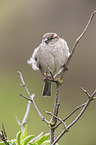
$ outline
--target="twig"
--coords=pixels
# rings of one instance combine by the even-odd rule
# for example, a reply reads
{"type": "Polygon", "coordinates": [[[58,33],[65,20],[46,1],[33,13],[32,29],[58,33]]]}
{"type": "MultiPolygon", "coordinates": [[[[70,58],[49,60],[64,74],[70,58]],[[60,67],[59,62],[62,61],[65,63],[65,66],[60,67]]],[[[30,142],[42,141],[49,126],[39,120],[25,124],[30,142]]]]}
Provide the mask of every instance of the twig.
{"type": "Polygon", "coordinates": [[[7,138],[6,130],[5,129],[4,124],[2,124],[3,133],[6,138],[7,138]]]}
{"type": "MultiPolygon", "coordinates": [[[[63,121],[65,121],[70,117],[78,110],[83,107],[84,107],[85,103],[81,105],[76,107],[68,116],[63,119],[63,121]]],[[[62,122],[61,121],[53,127],[56,129],[62,122]]]]}
{"type": "MultiPolygon", "coordinates": [[[[94,97],[96,94],[96,90],[95,90],[92,95],[89,96],[88,99],[83,108],[79,114],[72,123],[71,123],[65,128],[69,130],[81,117],[89,105],[91,101],[95,99],[95,97],[94,97]]],[[[59,140],[66,132],[66,130],[64,129],[54,142],[53,141],[52,145],[55,145],[59,140]]],[[[87,92],[88,95],[89,93],[87,91],[82,91],[86,93],[87,92]]]]}
{"type": "MultiPolygon", "coordinates": [[[[26,124],[28,115],[30,110],[31,101],[29,101],[27,105],[26,111],[23,119],[22,122],[23,125],[26,124]]],[[[33,93],[33,95],[34,95],[34,94],[33,93]]]]}
{"type": "Polygon", "coordinates": [[[21,72],[19,70],[18,73],[20,75],[21,83],[22,81],[21,87],[22,85],[25,89],[29,97],[31,98],[31,96],[26,86],[21,72]]]}
{"type": "Polygon", "coordinates": [[[77,45],[78,44],[80,40],[83,36],[87,30],[96,12],[95,10],[91,15],[87,24],[85,28],[78,38],[76,40],[73,46],[69,57],[65,65],[63,65],[66,66],[66,67],[64,67],[64,68],[60,76],[60,79],[63,79],[63,76],[66,70],[66,69],[67,66],[68,68],[68,64],[69,64],[75,50],[77,45]]]}
{"type": "Polygon", "coordinates": [[[19,126],[23,126],[22,125],[17,117],[18,116],[15,117],[17,122],[19,126]]]}
{"type": "MultiPolygon", "coordinates": [[[[91,95],[86,91],[83,89],[81,90],[86,93],[88,98],[87,102],[83,104],[75,109],[64,119],[63,118],[63,122],[60,118],[57,117],[59,108],[59,104],[60,90],[61,83],[60,82],[53,79],[50,79],[50,81],[52,81],[56,83],[56,91],[54,105],[53,112],[50,125],[50,141],[51,145],[52,145],[56,144],[59,139],[66,133],[66,128],[67,130],[69,129],[76,123],[85,111],[90,103],[92,101],[90,100],[96,99],[96,97],[94,97],[96,93],[96,89],[92,95],[91,95]],[[73,122],[67,126],[66,127],[56,139],[55,141],[55,131],[56,127],[57,119],[61,121],[60,122],[59,124],[64,123],[65,120],[67,119],[80,108],[82,108],[83,106],[83,108],[79,114],[73,122]]],[[[78,38],[76,40],[73,46],[69,57],[65,65],[64,64],[64,68],[62,72],[61,73],[60,77],[60,81],[62,80],[65,73],[67,69],[71,59],[78,43],[83,36],[87,30],[89,26],[89,25],[91,22],[95,13],[96,13],[96,11],[94,11],[91,15],[91,16],[85,28],[78,38]]],[[[34,98],[32,98],[26,86],[22,76],[21,72],[18,72],[20,76],[22,82],[21,87],[22,85],[25,89],[29,97],[29,98],[25,96],[21,95],[21,96],[30,101],[31,101],[34,107],[38,114],[44,122],[45,121],[48,125],[49,123],[42,115],[37,107],[35,103],[34,98]]],[[[58,124],[57,125],[58,127],[58,124]]]]}
{"type": "Polygon", "coordinates": [[[32,99],[29,98],[21,94],[19,94],[19,95],[27,100],[31,101],[32,103],[32,99]]]}
{"type": "MultiPolygon", "coordinates": [[[[57,116],[58,115],[59,105],[61,104],[59,104],[60,90],[60,85],[62,84],[58,83],[56,85],[56,91],[55,98],[53,111],[53,115],[57,116]]],[[[55,131],[54,126],[55,126],[57,122],[57,118],[53,116],[52,116],[51,120],[50,129],[50,143],[52,144],[54,142],[55,138],[55,131]]]]}
{"type": "MultiPolygon", "coordinates": [[[[29,101],[27,105],[26,111],[24,117],[22,121],[22,122],[21,124],[17,117],[16,118],[17,122],[21,127],[22,135],[24,131],[24,127],[27,122],[28,122],[27,118],[30,110],[31,101],[29,101]]],[[[34,95],[34,94],[33,93],[33,95],[34,95]]]]}
{"type": "Polygon", "coordinates": [[[88,97],[89,99],[90,95],[82,86],[81,89],[88,97]]]}
{"type": "MultiPolygon", "coordinates": [[[[84,113],[92,99],[93,100],[93,98],[96,93],[96,90],[94,91],[94,95],[88,96],[88,99],[83,108],[77,117],[76,118],[67,128],[69,129],[71,127],[78,121],[79,118],[82,116],[82,114],[84,113]]],[[[86,92],[87,92],[87,94],[89,94],[86,90],[85,93],[86,94],[86,92]]],[[[84,90],[84,89],[83,89],[84,90]]],[[[83,91],[84,92],[84,91],[83,91]]]]}
{"type": "MultiPolygon", "coordinates": [[[[71,59],[73,55],[77,45],[78,44],[80,40],[83,36],[87,30],[89,26],[89,25],[91,22],[95,13],[96,13],[96,11],[94,11],[91,15],[87,24],[85,28],[78,38],[76,40],[72,48],[71,53],[68,59],[67,60],[66,64],[64,65],[64,69],[62,71],[60,76],[60,80],[62,80],[65,73],[68,69],[67,69],[71,59]]],[[[52,145],[53,145],[55,141],[54,142],[55,136],[55,132],[54,134],[55,130],[56,129],[53,129],[56,124],[55,124],[51,130],[50,128],[50,141],[52,145]]],[[[60,94],[59,89],[60,91],[60,86],[56,87],[59,88],[57,92],[59,92],[57,96],[61,95],[60,94]]],[[[54,111],[55,110],[57,109],[55,109],[57,105],[55,105],[57,103],[54,103],[54,111]]],[[[53,113],[55,116],[54,112],[53,110],[53,113]]],[[[61,135],[62,137],[63,132],[61,135]]],[[[56,96],[55,99],[56,101],[56,96]]],[[[71,116],[70,114],[69,116],[71,116]]],[[[55,119],[56,121],[56,118],[55,119]]],[[[53,119],[52,120],[53,122],[53,119]]]]}
{"type": "Polygon", "coordinates": [[[3,128],[0,133],[0,136],[1,140],[6,144],[4,145],[9,145],[6,133],[5,129],[3,124],[2,123],[2,128],[3,128]]]}
{"type": "Polygon", "coordinates": [[[43,121],[45,121],[48,125],[49,123],[42,115],[36,105],[34,99],[31,99],[21,94],[18,94],[21,96],[26,99],[31,101],[32,102],[35,109],[42,120],[43,121]]]}
{"type": "Polygon", "coordinates": [[[73,54],[78,43],[83,36],[87,30],[92,20],[94,15],[95,15],[96,11],[94,11],[91,15],[87,24],[85,28],[78,38],[76,40],[74,44],[70,55],[67,61],[67,66],[73,54]]]}
{"type": "MultiPolygon", "coordinates": [[[[59,102],[60,92],[60,85],[62,85],[58,83],[56,87],[55,101],[54,103],[53,114],[54,115],[57,116],[58,114],[59,104],[60,106],[59,102]]],[[[56,125],[57,119],[53,116],[52,119],[52,123],[53,121],[56,125]]]]}
{"type": "Polygon", "coordinates": [[[21,79],[22,84],[20,85],[24,87],[29,97],[29,98],[26,97],[22,95],[21,96],[32,102],[33,105],[38,114],[42,120],[43,121],[47,123],[48,125],[49,123],[43,116],[40,112],[38,108],[35,103],[33,94],[32,96],[31,96],[26,86],[21,72],[18,71],[19,74],[21,79]]]}
{"type": "Polygon", "coordinates": [[[9,145],[9,144],[6,137],[4,136],[3,131],[0,132],[0,136],[1,140],[6,144],[4,145],[9,145]]]}
{"type": "MultiPolygon", "coordinates": [[[[63,71],[61,72],[61,75],[60,75],[60,80],[62,80],[64,75],[67,69],[66,68],[68,68],[68,65],[69,65],[70,61],[74,53],[75,49],[76,49],[76,47],[82,37],[82,38],[86,31],[86,32],[89,26],[89,25],[91,22],[95,13],[96,13],[96,11],[94,11],[91,15],[89,19],[89,20],[84,30],[83,31],[80,35],[76,40],[72,48],[71,53],[65,65],[64,65],[64,68],[63,71]]],[[[62,132],[61,134],[57,137],[57,139],[54,141],[52,139],[50,139],[51,140],[52,145],[54,145],[58,141],[59,138],[61,138],[61,137],[65,133],[65,131],[62,132]],[[53,142],[52,142],[53,141],[53,142]]],[[[84,109],[85,111],[86,107],[85,106],[87,106],[85,105],[82,110],[84,109]],[[85,108],[85,109],[84,108],[85,108]]],[[[55,131],[55,129],[52,129],[53,132],[55,131]]],[[[74,111],[71,113],[72,114],[74,113],[74,111]]],[[[55,133],[52,133],[55,136],[55,133]]],[[[72,115],[69,115],[68,117],[72,115]]],[[[53,127],[55,127],[55,125],[53,127]]],[[[53,138],[52,136],[51,138],[53,138]]],[[[80,113],[83,114],[83,113],[80,113]]],[[[59,89],[60,90],[60,88],[59,89]]],[[[90,98],[89,99],[90,100],[90,98]]],[[[76,109],[76,110],[78,110],[76,109]]],[[[55,115],[54,113],[53,113],[55,115]]],[[[87,95],[88,95],[88,94],[87,95]]],[[[89,101],[88,101],[89,102],[89,101]]],[[[55,107],[55,106],[54,106],[55,107]]],[[[82,112],[83,112],[83,111],[82,112]]],[[[79,117],[78,117],[79,118],[79,117]]],[[[56,119],[56,118],[55,118],[56,119]]],[[[55,137],[54,137],[55,138],[55,137]]]]}
{"type": "Polygon", "coordinates": [[[44,132],[41,132],[40,134],[30,141],[30,143],[33,142],[44,134],[44,132]]]}
{"type": "Polygon", "coordinates": [[[92,97],[90,98],[94,100],[95,98],[96,100],[96,97],[94,97],[96,94],[96,89],[90,97],[92,97]]]}
{"type": "Polygon", "coordinates": [[[62,122],[62,125],[63,123],[65,130],[67,126],[65,122],[61,119],[50,112],[46,111],[44,112],[52,116],[53,116],[61,122],[62,122]]]}

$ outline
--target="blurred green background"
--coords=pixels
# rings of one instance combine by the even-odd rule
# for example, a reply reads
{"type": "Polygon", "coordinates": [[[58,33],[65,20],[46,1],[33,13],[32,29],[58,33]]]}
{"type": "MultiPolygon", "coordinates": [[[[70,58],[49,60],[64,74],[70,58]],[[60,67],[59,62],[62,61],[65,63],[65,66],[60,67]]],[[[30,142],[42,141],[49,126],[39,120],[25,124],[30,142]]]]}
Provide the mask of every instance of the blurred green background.
{"type": "MultiPolygon", "coordinates": [[[[14,138],[16,134],[20,129],[20,128],[16,121],[15,116],[21,121],[24,115],[26,109],[27,101],[19,96],[19,92],[20,94],[27,95],[23,87],[18,86],[21,82],[18,74],[17,73],[18,70],[23,73],[24,79],[31,94],[34,93],[36,94],[35,101],[44,116],[50,121],[50,116],[47,115],[42,111],[47,110],[52,111],[53,107],[55,88],[55,84],[53,87],[53,93],[52,97],[48,98],[42,98],[42,89],[43,83],[41,74],[37,71],[33,71],[30,66],[26,63],[35,48],[41,43],[42,35],[47,32],[55,32],[61,37],[65,39],[68,43],[70,51],[76,39],[81,33],[85,27],[91,14],[96,8],[96,0],[1,0],[0,3],[0,126],[4,124],[9,138],[14,138]]],[[[69,67],[69,71],[65,74],[64,78],[64,82],[61,88],[60,106],[59,117],[63,118],[67,115],[78,105],[84,103],[87,99],[86,95],[80,90],[81,86],[85,88],[90,94],[96,89],[96,17],[95,15],[88,30],[84,36],[80,41],[78,45],[69,67]]],[[[82,145],[96,145],[96,100],[89,105],[89,107],[85,113],[75,126],[73,126],[67,134],[65,134],[59,142],[60,145],[82,145]]],[[[30,120],[28,123],[28,134],[32,134],[37,135],[42,131],[49,132],[49,128],[45,123],[41,121],[32,105],[28,118],[30,120]]],[[[77,114],[76,114],[68,120],[67,124],[71,122],[75,118],[77,114]]],[[[56,135],[58,135],[62,129],[62,127],[56,131],[56,135]]]]}

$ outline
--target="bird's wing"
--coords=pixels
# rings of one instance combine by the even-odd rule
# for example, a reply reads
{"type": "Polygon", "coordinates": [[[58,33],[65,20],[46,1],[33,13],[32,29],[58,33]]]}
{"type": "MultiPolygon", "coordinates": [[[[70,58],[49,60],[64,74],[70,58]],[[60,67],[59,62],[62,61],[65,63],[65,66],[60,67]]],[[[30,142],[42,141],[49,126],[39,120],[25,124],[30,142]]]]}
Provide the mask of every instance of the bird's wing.
{"type": "Polygon", "coordinates": [[[39,70],[37,62],[37,52],[39,48],[37,47],[34,51],[32,55],[32,57],[30,57],[30,59],[26,62],[31,65],[33,66],[31,67],[35,70],[39,70]]]}

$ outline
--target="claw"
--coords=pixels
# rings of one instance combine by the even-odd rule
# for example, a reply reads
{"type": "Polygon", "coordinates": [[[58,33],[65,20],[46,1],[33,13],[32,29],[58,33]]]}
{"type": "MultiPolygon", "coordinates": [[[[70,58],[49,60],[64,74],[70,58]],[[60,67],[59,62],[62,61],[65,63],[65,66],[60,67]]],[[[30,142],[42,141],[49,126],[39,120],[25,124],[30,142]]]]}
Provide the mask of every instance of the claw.
{"type": "Polygon", "coordinates": [[[64,81],[59,79],[61,78],[57,78],[56,77],[55,82],[62,84],[63,82],[64,81]]]}
{"type": "Polygon", "coordinates": [[[68,71],[68,66],[69,65],[65,64],[61,67],[64,67],[65,70],[68,71]]]}
{"type": "Polygon", "coordinates": [[[57,78],[54,80],[58,81],[61,79],[57,78]]]}

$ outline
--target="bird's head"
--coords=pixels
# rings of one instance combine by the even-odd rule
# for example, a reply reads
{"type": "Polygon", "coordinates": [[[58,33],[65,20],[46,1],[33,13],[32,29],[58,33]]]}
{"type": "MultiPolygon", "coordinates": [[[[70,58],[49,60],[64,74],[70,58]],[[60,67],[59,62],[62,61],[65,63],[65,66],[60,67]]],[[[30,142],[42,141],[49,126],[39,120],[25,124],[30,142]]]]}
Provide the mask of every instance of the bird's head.
{"type": "Polygon", "coordinates": [[[52,44],[53,44],[57,41],[59,40],[59,36],[55,33],[51,33],[53,32],[49,33],[45,33],[43,36],[43,37],[42,41],[47,44],[51,43],[52,44]]]}

